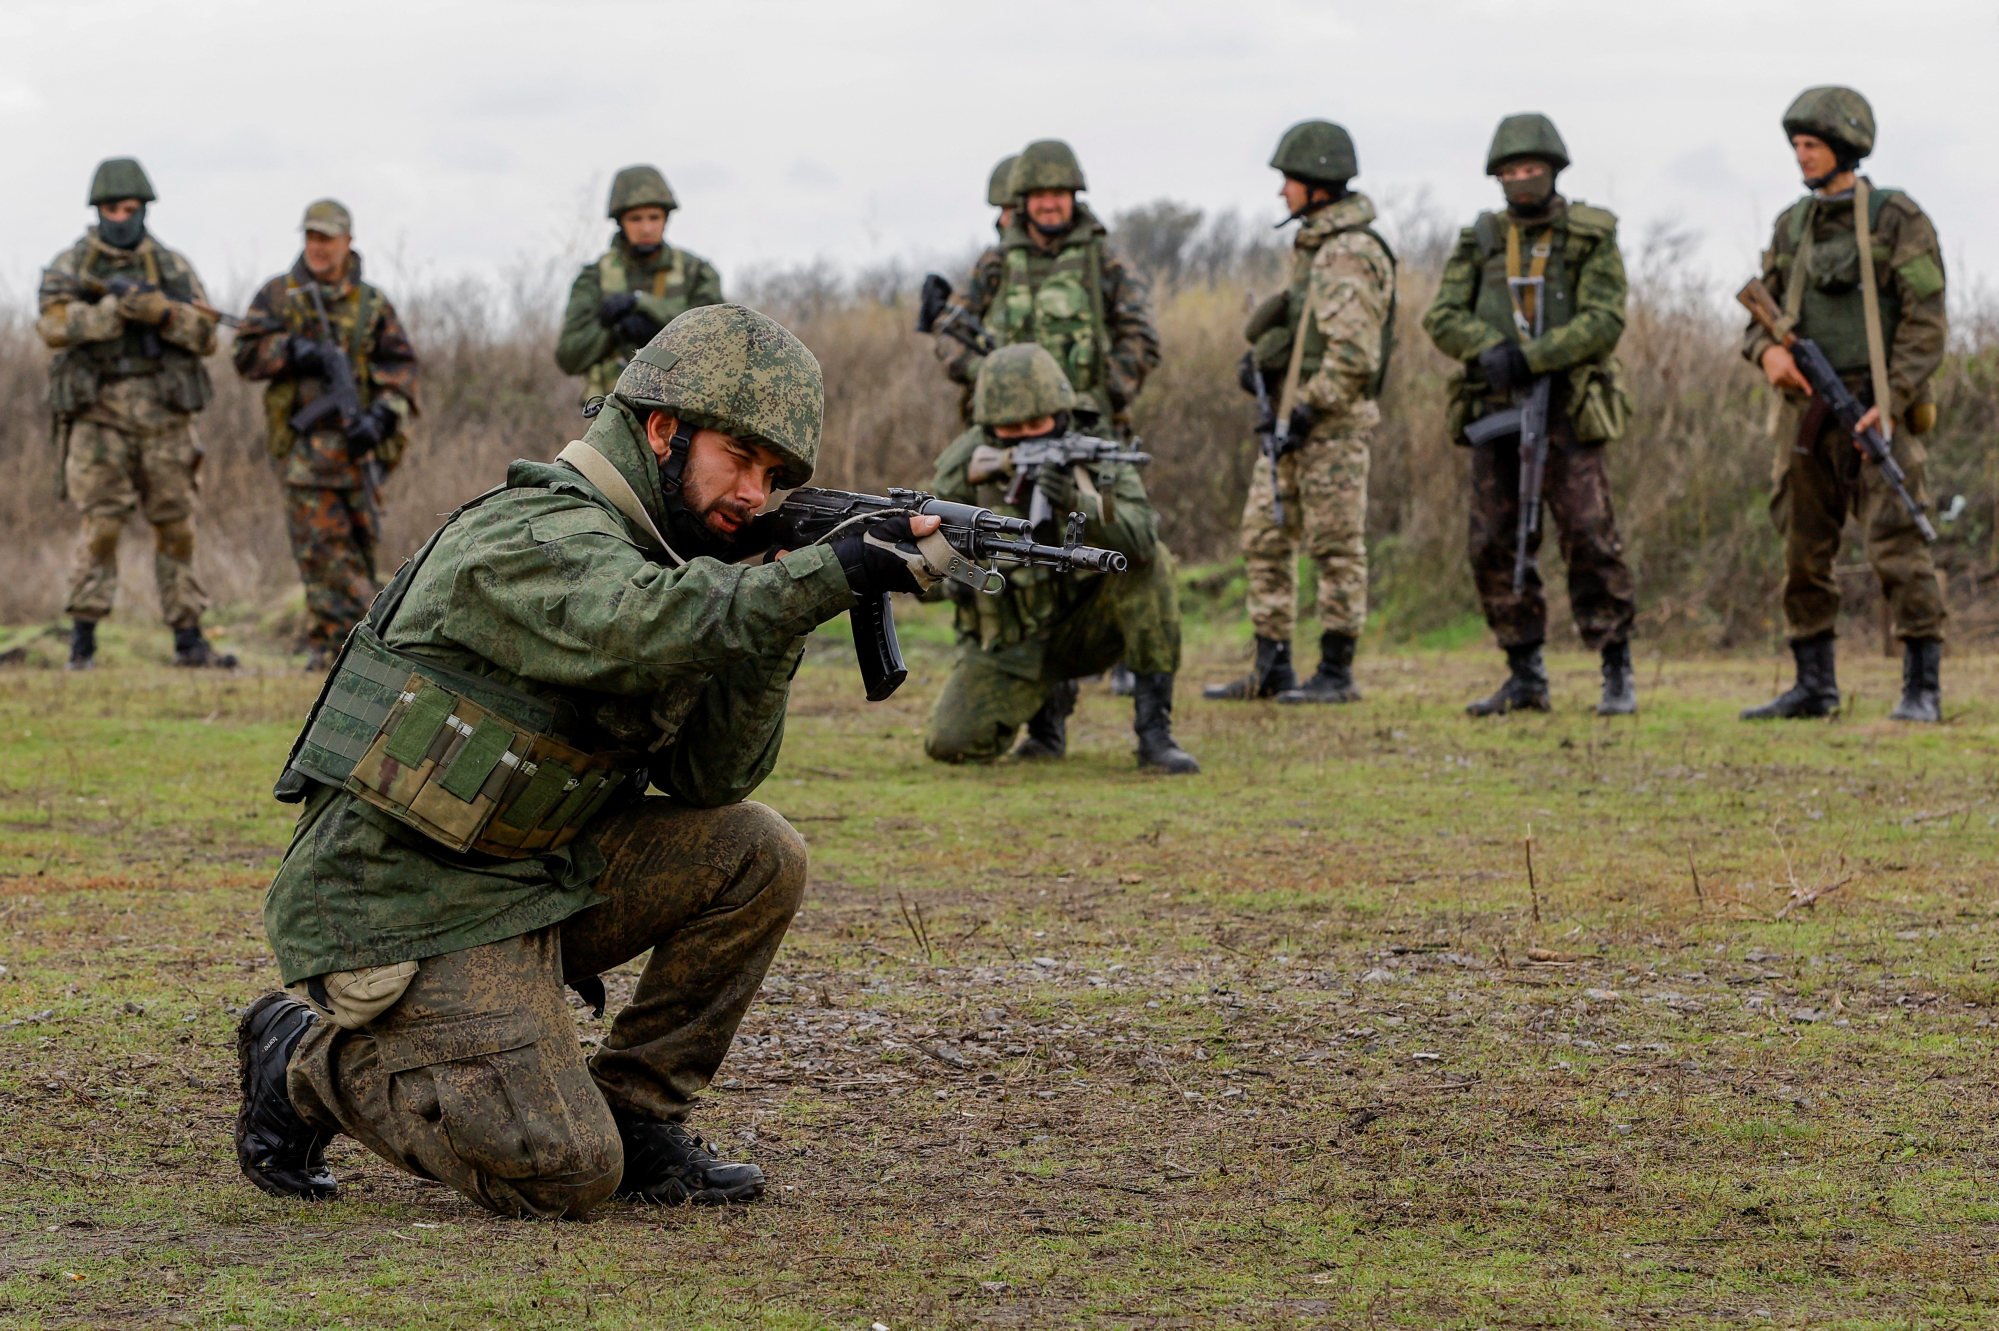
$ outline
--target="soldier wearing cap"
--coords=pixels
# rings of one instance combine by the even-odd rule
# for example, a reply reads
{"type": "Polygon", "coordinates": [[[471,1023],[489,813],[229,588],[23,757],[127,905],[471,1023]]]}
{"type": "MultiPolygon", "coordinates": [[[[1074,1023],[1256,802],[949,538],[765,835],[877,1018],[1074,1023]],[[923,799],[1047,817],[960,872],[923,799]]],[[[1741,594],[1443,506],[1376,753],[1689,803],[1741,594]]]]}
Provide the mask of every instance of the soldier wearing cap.
{"type": "MultiPolygon", "coordinates": [[[[1888,438],[1911,495],[1923,503],[1925,450],[1920,437],[1935,427],[1936,408],[1929,384],[1946,348],[1948,330],[1943,256],[1933,223],[1905,192],[1874,186],[1857,168],[1875,145],[1875,121],[1867,100],[1850,88],[1823,85],[1802,92],[1781,120],[1808,194],[1779,214],[1761,276],[1799,336],[1816,341],[1852,392],[1870,409],[1860,428],[1878,427],[1888,438]]],[[[1834,645],[1840,596],[1833,569],[1848,514],[1856,519],[1903,645],[1903,693],[1890,718],[1927,724],[1941,721],[1940,667],[1946,611],[1930,550],[1907,511],[1826,406],[1813,397],[1789,350],[1752,321],[1742,349],[1781,397],[1772,421],[1776,455],[1771,512],[1787,548],[1783,609],[1796,669],[1796,683],[1776,698],[1741,714],[1751,720],[1826,716],[1840,710],[1834,645]]]]}
{"type": "Polygon", "coordinates": [[[85,669],[95,664],[97,623],[113,612],[120,536],[129,517],[140,513],[154,530],[154,577],[164,619],[173,632],[174,664],[187,667],[235,666],[235,657],[214,651],[202,633],[201,619],[210,602],[193,569],[196,476],[202,452],[192,422],[213,395],[203,358],[215,351],[217,319],[188,260],[157,242],[146,226],[148,206],[157,197],[140,163],[129,157],[99,163],[87,196],[99,219],[77,243],[54,259],[42,277],[36,333],[56,352],[50,367],[50,400],[62,459],[63,492],[83,513],[84,529],[65,608],[72,621],[68,668],[85,669]]]}
{"type": "Polygon", "coordinates": [[[648,164],[620,169],[611,185],[608,214],[618,227],[608,250],[581,270],[572,285],[555,354],[563,372],[584,377],[584,400],[610,393],[625,365],[659,330],[687,309],[723,302],[720,274],[709,262],[690,251],[667,245],[663,235],[678,201],[661,172],[648,164]]]}
{"type": "Polygon", "coordinates": [[[381,535],[378,478],[398,466],[407,448],[407,424],[416,411],[418,359],[395,309],[381,290],[362,280],[362,255],[352,248],[353,221],[347,208],[333,199],[312,202],[303,216],[303,250],[289,272],[272,278],[257,292],[238,332],[232,355],[239,374],[267,383],[264,400],[268,450],[283,487],[288,534],[305,589],[308,666],[321,669],[365,612],[376,590],[376,555],[381,535]],[[334,389],[343,360],[357,390],[357,410],[311,413],[314,402],[334,389]]]}
{"type": "Polygon", "coordinates": [[[1280,195],[1300,228],[1295,240],[1291,284],[1258,306],[1244,332],[1250,343],[1238,373],[1245,391],[1254,393],[1260,376],[1276,416],[1259,429],[1285,422],[1287,448],[1273,469],[1265,463],[1255,468],[1240,528],[1257,656],[1247,676],[1204,690],[1210,699],[1274,698],[1285,703],[1349,703],[1360,697],[1351,672],[1357,640],[1365,624],[1368,582],[1365,534],[1370,434],[1381,418],[1378,402],[1390,352],[1396,276],[1394,255],[1373,225],[1376,213],[1370,198],[1348,187],[1357,170],[1356,152],[1346,129],[1328,121],[1306,121],[1285,131],[1269,164],[1284,176],[1280,195]],[[1317,567],[1321,657],[1315,673],[1300,685],[1291,658],[1301,543],[1317,567]],[[1283,521],[1273,513],[1281,497],[1283,521]]]}
{"type": "Polygon", "coordinates": [[[585,433],[553,462],[515,461],[502,485],[459,509],[397,575],[347,642],[278,782],[278,797],[304,804],[292,842],[266,898],[265,925],[288,991],[258,998],[238,1027],[243,1104],[235,1135],[242,1171],[268,1193],[311,1200],[336,1192],[323,1144],[345,1132],[391,1163],[508,1215],[581,1216],[613,1194],[655,1203],[748,1201],[764,1187],[758,1167],[719,1159],[683,1123],[696,1096],[715,1074],[795,912],[806,880],[805,843],[779,813],[747,800],[776,764],[792,676],[814,627],[885,591],[918,592],[935,581],[913,539],[936,532],[937,519],[908,517],[766,558],[750,522],[776,489],[809,481],[820,445],[824,393],[818,361],[788,330],[740,305],[686,312],[634,355],[585,433]],[[590,1058],[580,1049],[563,984],[603,991],[597,975],[650,952],[636,989],[590,1058]]]}

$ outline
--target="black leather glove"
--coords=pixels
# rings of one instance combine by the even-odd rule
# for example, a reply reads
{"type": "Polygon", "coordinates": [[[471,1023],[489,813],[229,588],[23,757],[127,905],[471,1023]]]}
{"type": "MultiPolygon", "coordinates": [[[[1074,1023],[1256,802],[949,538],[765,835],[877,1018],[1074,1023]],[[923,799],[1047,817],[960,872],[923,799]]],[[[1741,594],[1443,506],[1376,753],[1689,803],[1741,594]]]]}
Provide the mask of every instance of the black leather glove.
{"type": "Polygon", "coordinates": [[[644,313],[642,309],[635,308],[616,323],[615,332],[622,338],[637,346],[646,345],[664,326],[644,313]]]}
{"type": "Polygon", "coordinates": [[[602,299],[597,315],[598,322],[605,327],[613,328],[626,316],[632,312],[636,304],[637,298],[635,294],[628,291],[607,295],[602,299]]]}
{"type": "Polygon", "coordinates": [[[876,524],[855,529],[830,543],[856,596],[866,598],[886,592],[922,593],[938,580],[917,548],[908,514],[900,514],[876,524]]]}
{"type": "Polygon", "coordinates": [[[1255,396],[1258,390],[1258,382],[1262,376],[1262,371],[1256,360],[1254,350],[1244,351],[1237,367],[1238,383],[1244,393],[1255,396]]]}
{"type": "Polygon", "coordinates": [[[314,375],[322,373],[324,368],[320,347],[316,341],[302,334],[292,334],[286,340],[284,347],[285,367],[291,373],[299,375],[314,375]]]}
{"type": "Polygon", "coordinates": [[[1319,413],[1304,403],[1297,403],[1293,408],[1289,418],[1286,439],[1296,444],[1306,439],[1319,418],[1319,413]]]}
{"type": "Polygon", "coordinates": [[[394,435],[398,426],[397,413],[384,401],[378,401],[347,427],[345,435],[349,458],[358,459],[373,451],[382,442],[394,435]]]}
{"type": "Polygon", "coordinates": [[[1066,521],[1067,516],[1076,503],[1078,489],[1072,467],[1042,466],[1036,471],[1036,486],[1057,516],[1058,522],[1066,521]]]}
{"type": "Polygon", "coordinates": [[[1509,392],[1523,385],[1533,376],[1523,352],[1517,343],[1503,342],[1479,354],[1477,363],[1489,386],[1498,392],[1509,392]]]}

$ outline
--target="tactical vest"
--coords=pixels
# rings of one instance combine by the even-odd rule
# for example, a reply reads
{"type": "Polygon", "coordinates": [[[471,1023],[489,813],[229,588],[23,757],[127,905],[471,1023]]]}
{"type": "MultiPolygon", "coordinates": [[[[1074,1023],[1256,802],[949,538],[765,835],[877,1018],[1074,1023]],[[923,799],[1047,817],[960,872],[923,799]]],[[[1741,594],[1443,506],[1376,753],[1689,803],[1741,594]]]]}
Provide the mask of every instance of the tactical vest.
{"type": "Polygon", "coordinates": [[[1101,419],[1109,420],[1113,414],[1105,373],[1110,338],[1104,306],[1101,238],[1081,222],[1053,255],[1042,254],[1025,240],[1006,248],[1000,285],[986,323],[1000,346],[1030,341],[1038,343],[1056,359],[1079,396],[1092,398],[1101,419]]]}
{"type": "MultiPolygon", "coordinates": [[[[1523,270],[1528,267],[1542,245],[1547,246],[1541,299],[1546,303],[1540,320],[1543,333],[1566,325],[1574,316],[1580,270],[1598,244],[1614,234],[1614,214],[1585,204],[1570,203],[1552,223],[1521,230],[1523,270]]],[[[1480,259],[1479,286],[1473,309],[1480,318],[1514,341],[1524,341],[1515,324],[1507,270],[1507,236],[1509,220],[1503,212],[1485,212],[1474,223],[1474,234],[1480,259]]]]}
{"type": "MultiPolygon", "coordinates": [[[[389,647],[387,629],[422,564],[458,516],[506,491],[501,486],[458,508],[403,567],[350,635],[296,741],[273,794],[285,803],[303,801],[312,781],[345,790],[445,849],[517,860],[564,847],[586,828],[620,788],[635,778],[643,785],[645,753],[624,749],[585,751],[561,737],[576,711],[557,698],[530,693],[389,647]]],[[[684,706],[660,735],[655,750],[670,742],[689,709],[684,706]]]]}
{"type": "MultiPolygon", "coordinates": [[[[326,304],[326,315],[335,340],[345,349],[363,410],[372,405],[374,390],[367,368],[375,350],[372,335],[385,299],[379,291],[356,277],[353,292],[326,304]]],[[[280,375],[269,383],[265,393],[267,443],[272,457],[288,457],[298,438],[289,421],[297,408],[312,400],[301,391],[302,379],[292,375],[280,375]]],[[[287,275],[282,313],[287,333],[319,338],[318,318],[295,275],[287,275]]],[[[329,422],[315,433],[338,432],[338,422],[329,422]]]]}
{"type": "MultiPolygon", "coordinates": [[[[1831,236],[1816,235],[1815,224],[1823,201],[1809,195],[1795,203],[1779,224],[1773,264],[1782,274],[1787,308],[1797,308],[1799,335],[1813,339],[1840,373],[1866,373],[1869,367],[1857,232],[1851,227],[1836,228],[1831,236]],[[1802,301],[1797,303],[1792,292],[1801,289],[1802,301]]],[[[1881,209],[1898,191],[1877,188],[1870,191],[1868,219],[1873,248],[1883,345],[1893,346],[1901,310],[1896,284],[1879,280],[1888,270],[1891,249],[1881,240],[1878,225],[1881,209]]],[[[1852,209],[1850,200],[1830,202],[1827,214],[1852,209]]]]}
{"type": "Polygon", "coordinates": [[[1397,299],[1395,276],[1397,261],[1392,249],[1371,223],[1331,230],[1318,244],[1295,252],[1291,285],[1279,297],[1266,301],[1253,316],[1245,332],[1255,348],[1257,364],[1267,373],[1280,376],[1288,372],[1292,341],[1297,335],[1301,320],[1305,320],[1304,339],[1300,362],[1299,383],[1307,382],[1318,372],[1327,342],[1317,319],[1308,319],[1310,274],[1318,249],[1337,236],[1353,232],[1365,233],[1380,245],[1390,262],[1389,307],[1381,330],[1379,366],[1365,396],[1378,399],[1384,385],[1394,346],[1394,330],[1397,299]]]}
{"type": "MultiPolygon", "coordinates": [[[[642,286],[635,286],[632,279],[636,275],[622,248],[615,245],[597,260],[596,268],[601,295],[606,296],[637,290],[642,290],[665,301],[670,311],[668,322],[688,309],[689,273],[686,255],[681,250],[669,248],[670,261],[658,268],[642,286]]],[[[586,396],[609,395],[637,346],[619,344],[613,353],[590,367],[586,374],[586,396]]]]}
{"type": "MultiPolygon", "coordinates": [[[[105,381],[157,374],[162,403],[176,411],[191,413],[201,411],[212,398],[212,384],[200,357],[161,338],[159,329],[127,322],[118,338],[69,346],[56,353],[51,362],[50,407],[57,418],[72,418],[97,403],[105,381]]],[[[173,301],[186,302],[196,299],[192,276],[186,265],[154,243],[144,244],[124,262],[111,261],[100,246],[84,243],[78,268],[81,277],[105,281],[118,277],[134,278],[156,286],[173,301]]]]}

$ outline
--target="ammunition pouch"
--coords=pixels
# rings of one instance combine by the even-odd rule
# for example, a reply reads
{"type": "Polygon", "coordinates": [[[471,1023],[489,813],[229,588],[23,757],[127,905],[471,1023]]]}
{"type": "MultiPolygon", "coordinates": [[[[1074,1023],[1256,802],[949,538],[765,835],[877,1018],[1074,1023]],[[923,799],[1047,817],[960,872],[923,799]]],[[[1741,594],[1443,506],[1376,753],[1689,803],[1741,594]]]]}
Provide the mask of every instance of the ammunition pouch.
{"type": "Polygon", "coordinates": [[[1937,403],[1925,394],[1924,398],[1911,405],[1905,414],[1904,421],[1911,433],[1919,436],[1931,434],[1938,424],[1939,414],[1937,403]]]}
{"type": "Polygon", "coordinates": [[[1585,445],[1601,445],[1621,438],[1629,426],[1634,409],[1633,399],[1625,384],[1622,364],[1614,355],[1599,362],[1591,362],[1575,367],[1569,374],[1569,412],[1576,442],[1585,445]]]}

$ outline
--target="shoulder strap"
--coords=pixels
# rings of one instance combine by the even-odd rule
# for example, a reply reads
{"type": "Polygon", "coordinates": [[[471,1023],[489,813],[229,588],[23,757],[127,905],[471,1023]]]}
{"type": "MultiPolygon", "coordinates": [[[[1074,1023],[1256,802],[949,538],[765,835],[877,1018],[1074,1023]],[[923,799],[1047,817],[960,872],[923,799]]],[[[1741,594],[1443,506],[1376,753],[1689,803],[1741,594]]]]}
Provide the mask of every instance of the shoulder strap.
{"type": "Polygon", "coordinates": [[[597,271],[601,293],[606,295],[617,294],[630,289],[627,269],[615,248],[601,255],[595,266],[597,271]]]}
{"type": "Polygon", "coordinates": [[[570,441],[557,455],[557,461],[566,462],[609,499],[617,510],[651,536],[658,547],[678,566],[686,562],[674,551],[645,508],[635,490],[612,462],[583,439],[570,441]]]}
{"type": "Polygon", "coordinates": [[[1473,229],[1481,259],[1487,262],[1501,250],[1502,242],[1497,215],[1491,212],[1482,212],[1476,220],[1473,229]]]}
{"type": "Polygon", "coordinates": [[[1866,177],[1857,177],[1854,213],[1860,272],[1864,325],[1875,404],[1880,412],[1880,427],[1885,438],[1893,438],[1892,408],[1872,244],[1872,228],[1880,206],[1866,177]]]}
{"type": "Polygon", "coordinates": [[[1792,234],[1793,252],[1791,263],[1785,275],[1784,312],[1788,327],[1795,327],[1802,310],[1808,264],[1813,244],[1811,223],[1815,209],[1814,198],[1808,196],[1792,209],[1790,226],[1792,234]]]}

